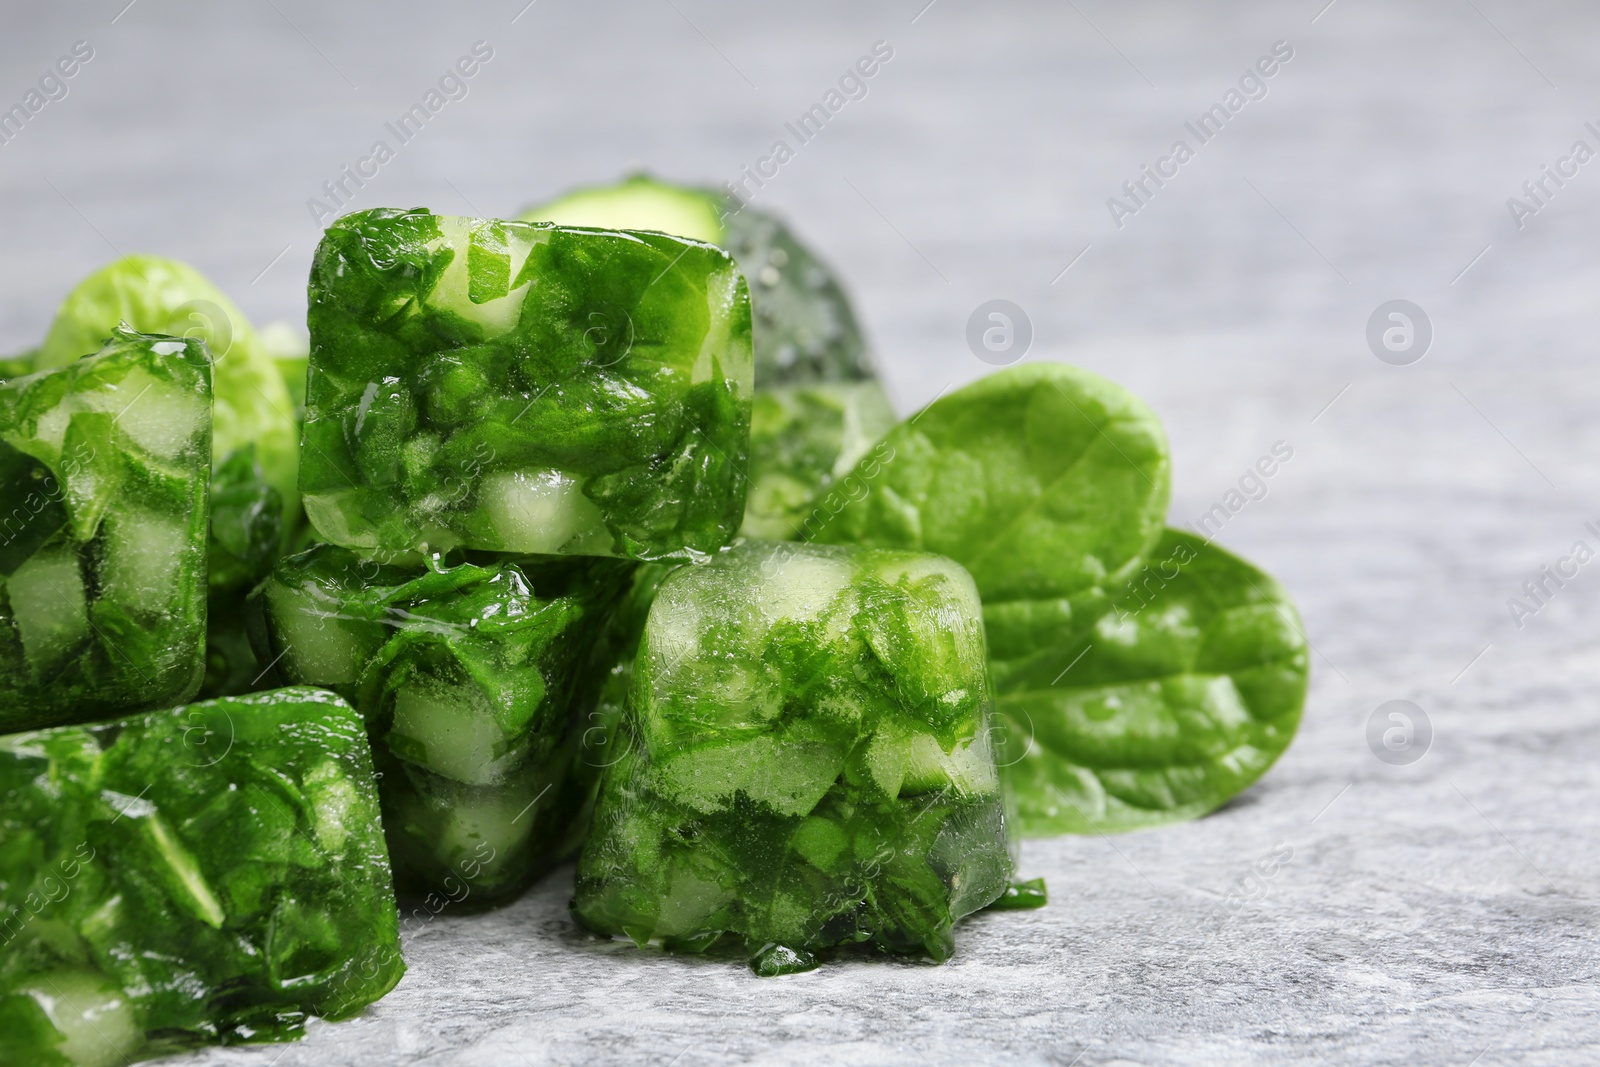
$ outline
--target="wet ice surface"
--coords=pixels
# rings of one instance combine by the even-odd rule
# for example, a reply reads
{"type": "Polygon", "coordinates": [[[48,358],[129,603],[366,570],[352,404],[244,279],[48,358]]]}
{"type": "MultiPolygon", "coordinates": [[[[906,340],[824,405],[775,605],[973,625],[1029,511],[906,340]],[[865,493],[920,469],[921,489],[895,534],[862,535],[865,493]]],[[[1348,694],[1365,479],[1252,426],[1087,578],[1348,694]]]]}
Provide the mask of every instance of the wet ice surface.
{"type": "Polygon", "coordinates": [[[1505,602],[1597,524],[1600,386],[1593,371],[1600,175],[1590,164],[1518,231],[1505,201],[1584,136],[1599,15],[1578,4],[1375,5],[1267,4],[1145,6],[933,4],[801,6],[770,14],[730,3],[640,4],[624,18],[576,4],[493,8],[280,6],[332,64],[272,10],[138,3],[118,21],[65,8],[9,20],[0,48],[12,99],[77,38],[91,37],[98,55],[4,154],[0,175],[9,254],[0,265],[0,345],[19,348],[41,336],[60,293],[119,246],[190,257],[261,322],[299,313],[315,230],[305,204],[480,36],[497,56],[353,202],[501,213],[642,162],[674,177],[737,177],[878,38],[896,57],[762,192],[848,279],[902,412],[986,371],[962,337],[967,315],[983,299],[1012,298],[1034,318],[1033,358],[1067,358],[1119,379],[1157,407],[1174,441],[1174,522],[1207,512],[1278,439],[1295,453],[1218,536],[1292,589],[1317,648],[1302,735],[1262,783],[1213,818],[1160,831],[1029,844],[1024,872],[1048,877],[1053,903],[1040,912],[985,915],[961,926],[949,965],[851,961],[787,979],[755,980],[740,964],[666,958],[584,938],[566,916],[570,871],[492,916],[441,916],[411,945],[411,974],[369,1014],[292,1046],[195,1054],[181,1063],[242,1065],[895,1063],[1216,1064],[1557,1064],[1590,1060],[1600,1037],[1595,962],[1600,776],[1600,578],[1587,566],[1517,630],[1505,602]],[[1104,203],[1281,38],[1297,53],[1255,100],[1118,231],[1104,203]],[[1423,305],[1436,328],[1432,351],[1413,367],[1386,367],[1368,351],[1363,328],[1377,304],[1400,296],[1423,305]],[[1370,713],[1395,698],[1417,701],[1433,720],[1433,748],[1412,767],[1380,763],[1364,739],[1370,713]]]}

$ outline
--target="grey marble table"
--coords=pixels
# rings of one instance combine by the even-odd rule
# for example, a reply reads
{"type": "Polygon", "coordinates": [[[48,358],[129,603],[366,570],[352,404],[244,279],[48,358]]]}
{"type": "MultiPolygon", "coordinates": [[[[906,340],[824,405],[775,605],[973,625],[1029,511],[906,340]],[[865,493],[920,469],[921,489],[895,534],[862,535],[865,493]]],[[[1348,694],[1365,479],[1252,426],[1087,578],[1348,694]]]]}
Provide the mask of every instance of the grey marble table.
{"type": "Polygon", "coordinates": [[[786,138],[795,152],[754,196],[785,212],[852,282],[894,400],[905,412],[986,370],[964,343],[966,317],[983,299],[1013,299],[1033,321],[1032,359],[1070,359],[1125,382],[1166,418],[1176,457],[1173,521],[1197,520],[1280,440],[1294,456],[1217,534],[1293,589],[1317,652],[1301,736],[1260,784],[1209,819],[1148,833],[1029,842],[1024,867],[1050,881],[1049,908],[968,921],[946,966],[856,960],[780,981],[583,938],[566,917],[569,871],[491,916],[441,915],[411,943],[408,977],[359,1020],[315,1027],[300,1045],[202,1052],[174,1062],[198,1065],[479,1064],[1565,1064],[1600,1059],[1596,884],[1600,874],[1600,563],[1590,564],[1514,614],[1509,602],[1581,541],[1600,548],[1600,380],[1593,357],[1600,326],[1600,162],[1576,162],[1575,141],[1600,150],[1599,9],[1576,3],[1497,0],[978,4],[965,0],[759,5],[699,0],[439,4],[102,0],[5,7],[0,16],[0,106],[20,99],[56,59],[84,40],[94,56],[0,151],[0,348],[32,344],[71,282],[117,252],[152,251],[195,261],[259,321],[299,318],[320,197],[478,41],[493,55],[346,203],[494,213],[638,166],[690,180],[736,180],[786,138]],[[1426,356],[1403,366],[1379,361],[1366,337],[1373,310],[1393,298],[1414,301],[1432,325],[1426,356]],[[785,129],[880,40],[893,58],[805,145],[785,129]],[[1368,741],[1368,719],[1387,700],[1414,701],[1432,728],[1405,765],[1381,761],[1368,741]],[[1229,92],[1276,44],[1291,54],[1228,110],[1229,92]],[[1186,127],[1219,103],[1228,122],[1203,141],[1186,127]],[[1132,201],[1123,190],[1148,164],[1170,175],[1132,201]]]}

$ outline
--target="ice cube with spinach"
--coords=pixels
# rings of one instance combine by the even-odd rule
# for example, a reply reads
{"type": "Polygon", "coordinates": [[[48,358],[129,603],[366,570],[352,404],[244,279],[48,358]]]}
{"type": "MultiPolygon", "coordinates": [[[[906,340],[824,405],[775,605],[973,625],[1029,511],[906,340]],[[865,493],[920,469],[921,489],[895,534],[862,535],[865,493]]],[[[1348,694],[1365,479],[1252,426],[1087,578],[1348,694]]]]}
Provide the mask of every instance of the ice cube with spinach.
{"type": "Polygon", "coordinates": [[[202,680],[206,618],[206,534],[211,441],[211,361],[203,341],[118,330],[99,352],[63,367],[0,382],[0,674],[0,731],[80,721],[188,699],[202,680]]]}
{"type": "Polygon", "coordinates": [[[749,306],[745,283],[726,252],[671,236],[432,215],[424,210],[373,209],[345,216],[329,227],[315,255],[309,288],[311,348],[300,482],[308,515],[325,540],[361,551],[448,551],[458,546],[499,552],[685,558],[717,550],[735,535],[744,507],[751,383],[749,306]]]}
{"type": "Polygon", "coordinates": [[[66,296],[35,359],[39,368],[62,367],[97,349],[121,322],[139,331],[197,338],[205,341],[214,358],[213,479],[209,581],[214,592],[247,589],[266,574],[300,513],[296,485],[297,441],[291,398],[270,352],[238,307],[192,265],[159,256],[134,255],[121,258],[87,276],[66,296]]]}
{"type": "Polygon", "coordinates": [[[879,384],[865,381],[773,386],[756,390],[752,414],[749,490],[741,533],[747,537],[766,539],[800,538],[808,527],[819,528],[830,510],[838,510],[846,499],[865,490],[864,483],[845,480],[859,462],[872,453],[877,461],[866,468],[871,471],[892,458],[892,449],[875,447],[897,420],[879,384]]]}
{"type": "Polygon", "coordinates": [[[372,763],[360,716],[332,692],[287,689],[151,712],[97,725],[61,727],[0,738],[0,924],[0,1059],[7,1063],[108,1067],[204,1044],[286,1039],[298,1035],[309,1017],[346,1018],[389,991],[403,974],[395,904],[381,832],[372,763]]]}
{"type": "Polygon", "coordinates": [[[473,907],[501,900],[574,851],[583,833],[593,774],[580,771],[588,702],[597,682],[584,668],[630,564],[608,559],[491,560],[481,564],[380,564],[325,543],[282,560],[257,595],[267,626],[261,656],[292,682],[327,686],[349,696],[366,718],[382,780],[384,819],[397,876],[403,887],[423,895],[452,879],[469,887],[473,907]]]}
{"type": "Polygon", "coordinates": [[[720,943],[743,952],[761,975],[806,969],[834,946],[865,943],[886,951],[947,959],[953,951],[953,923],[1001,896],[1010,871],[1003,806],[988,733],[990,705],[980,607],[969,575],[949,560],[926,554],[772,542],[745,542],[705,562],[679,568],[662,580],[643,629],[617,753],[604,772],[593,830],[580,858],[573,911],[589,930],[691,952],[720,943]]]}
{"type": "Polygon", "coordinates": [[[654,230],[714,244],[732,253],[749,282],[754,331],[755,383],[760,388],[790,383],[867,380],[873,377],[870,353],[843,286],[825,263],[796,237],[780,217],[713,190],[672,184],[638,173],[612,185],[577,189],[522,213],[523,220],[608,228],[654,230]]]}
{"type": "Polygon", "coordinates": [[[942,552],[970,570],[982,597],[1002,736],[1001,767],[1019,809],[1018,828],[1026,836],[1129,830],[1189,819],[1215,809],[1259,778],[1286,749],[1300,721],[1309,664],[1299,619],[1285,590],[1260,571],[1198,538],[1164,529],[1171,469],[1165,436],[1156,414],[1125,390],[1087,370],[1042,362],[1009,368],[941,398],[883,438],[893,461],[861,464],[846,479],[862,489],[804,533],[826,542],[942,552]]]}

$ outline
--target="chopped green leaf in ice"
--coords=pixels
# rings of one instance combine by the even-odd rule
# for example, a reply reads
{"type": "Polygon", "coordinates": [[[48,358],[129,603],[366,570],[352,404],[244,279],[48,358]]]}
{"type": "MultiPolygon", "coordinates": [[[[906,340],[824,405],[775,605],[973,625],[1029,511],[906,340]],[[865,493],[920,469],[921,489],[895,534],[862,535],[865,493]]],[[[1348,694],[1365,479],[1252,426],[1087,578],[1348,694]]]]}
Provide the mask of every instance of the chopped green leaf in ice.
{"type": "Polygon", "coordinates": [[[615,229],[655,230],[717,245],[734,254],[749,283],[754,326],[755,381],[759,388],[782,384],[871,379],[872,372],[868,349],[842,285],[816,254],[798,241],[777,215],[746,205],[740,207],[717,191],[674,185],[640,174],[612,185],[580,189],[522,213],[523,220],[615,229]]]}
{"type": "Polygon", "coordinates": [[[308,515],[326,541],[366,552],[448,551],[458,546],[504,552],[688,559],[718,549],[734,536],[744,507],[751,383],[749,305],[744,282],[728,255],[710,246],[656,233],[628,233],[433,215],[423,210],[374,209],[344,216],[326,231],[312,266],[309,320],[312,338],[301,481],[308,515]]]}
{"type": "Polygon", "coordinates": [[[372,764],[360,717],[342,699],[322,690],[288,689],[152,712],[95,726],[62,727],[0,739],[0,937],[0,1054],[5,1062],[109,1067],[205,1044],[284,1039],[299,1035],[308,1017],[347,1018],[391,989],[403,973],[394,898],[381,833],[372,764]]]}
{"type": "Polygon", "coordinates": [[[475,906],[501,900],[575,850],[587,823],[582,819],[595,777],[578,770],[595,684],[583,668],[630,565],[614,560],[534,560],[432,568],[370,562],[326,543],[283,560],[258,594],[268,627],[262,655],[289,681],[327,686],[348,695],[366,717],[382,777],[385,824],[401,885],[425,894],[453,878],[469,885],[475,906]]]}
{"type": "Polygon", "coordinates": [[[750,486],[741,534],[760,539],[800,538],[807,528],[820,528],[830,506],[836,511],[851,493],[865,491],[865,484],[846,484],[845,477],[871,452],[876,462],[865,465],[869,475],[894,455],[888,447],[873,448],[895,423],[893,411],[876,381],[777,386],[760,389],[755,394],[751,423],[750,486]]]}
{"type": "Polygon", "coordinates": [[[211,362],[203,342],[117,330],[103,350],[63,368],[0,382],[0,497],[6,509],[0,524],[0,731],[66,723],[186,700],[201,682],[206,614],[206,529],[211,437],[211,362]]]}
{"type": "Polygon", "coordinates": [[[605,769],[593,832],[580,860],[573,912],[589,930],[681,950],[702,951],[725,936],[742,948],[761,975],[805,969],[832,946],[865,942],[887,951],[949,958],[955,920],[987,905],[1004,891],[1010,871],[1003,806],[988,734],[990,705],[979,604],[971,580],[959,566],[925,554],[748,541],[704,563],[679,568],[664,579],[650,609],[634,670],[619,757],[605,769]]]}
{"type": "Polygon", "coordinates": [[[576,818],[587,828],[603,769],[622,758],[631,744],[623,726],[628,694],[632,685],[637,652],[653,600],[666,577],[684,564],[673,562],[639,563],[620,595],[612,603],[602,632],[583,671],[598,693],[580,706],[583,712],[579,759],[574,771],[577,779],[573,795],[582,799],[576,818]]]}

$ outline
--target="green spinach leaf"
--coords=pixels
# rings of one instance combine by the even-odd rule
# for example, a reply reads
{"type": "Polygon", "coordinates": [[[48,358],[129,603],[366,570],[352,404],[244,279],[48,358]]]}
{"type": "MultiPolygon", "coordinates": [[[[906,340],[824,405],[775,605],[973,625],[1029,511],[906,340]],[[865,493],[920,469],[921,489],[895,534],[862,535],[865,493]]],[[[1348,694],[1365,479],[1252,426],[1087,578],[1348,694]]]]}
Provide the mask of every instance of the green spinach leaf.
{"type": "Polygon", "coordinates": [[[1063,635],[1084,631],[1107,609],[1111,590],[1134,571],[1160,534],[1168,502],[1170,476],[1166,440],[1157,416],[1128,391],[1090,372],[1062,364],[1044,363],[1008,368],[943,398],[900,425],[845,480],[856,492],[829,494],[802,527],[806,539],[928,551],[954,558],[970,571],[981,593],[993,660],[1058,657],[1063,635]]]}
{"type": "Polygon", "coordinates": [[[1026,836],[1135,829],[1198,817],[1218,807],[1258,779],[1285,750],[1299,725],[1308,679],[1308,650],[1300,620],[1287,593],[1276,581],[1241,559],[1187,532],[1170,530],[1091,630],[1060,648],[1070,665],[1053,675],[1055,660],[992,661],[1004,738],[1000,760],[1019,807],[1019,830],[1026,836]]]}

